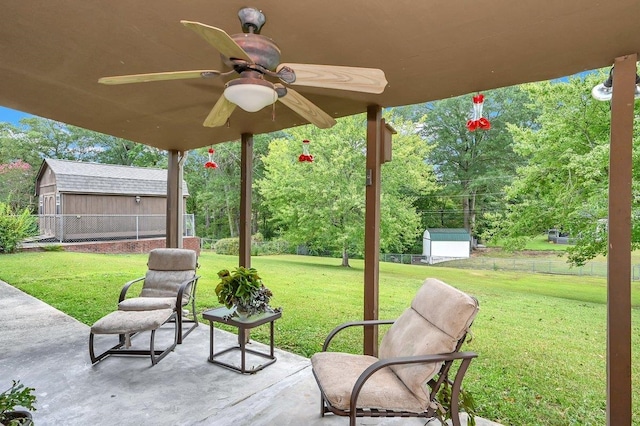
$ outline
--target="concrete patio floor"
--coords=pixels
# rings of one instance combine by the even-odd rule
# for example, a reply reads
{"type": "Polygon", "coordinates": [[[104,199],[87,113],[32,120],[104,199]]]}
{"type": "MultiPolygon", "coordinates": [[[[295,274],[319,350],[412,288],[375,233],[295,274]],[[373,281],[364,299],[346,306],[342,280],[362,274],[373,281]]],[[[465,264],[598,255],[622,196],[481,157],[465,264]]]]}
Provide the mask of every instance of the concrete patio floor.
{"type": "MultiPolygon", "coordinates": [[[[209,326],[202,323],[168,356],[152,367],[149,357],[133,357],[111,356],[95,365],[91,364],[88,352],[89,327],[54,308],[5,283],[0,280],[0,391],[10,386],[13,379],[36,389],[37,409],[33,414],[36,426],[59,425],[253,425],[298,425],[327,426],[348,425],[348,418],[329,415],[321,417],[319,413],[319,392],[311,371],[309,359],[276,349],[277,362],[252,375],[243,375],[208,362],[209,344],[209,326]]],[[[358,425],[425,425],[426,419],[387,419],[363,418],[358,420],[358,425]]],[[[216,350],[234,345],[237,341],[236,335],[216,329],[216,350]]],[[[169,329],[157,331],[157,347],[162,347],[162,341],[173,333],[169,329]]],[[[498,424],[477,418],[477,426],[489,426],[498,424]]],[[[148,336],[142,335],[132,339],[148,345],[148,336]]],[[[268,347],[259,343],[250,343],[255,348],[268,352],[268,347]]],[[[96,336],[103,339],[116,336],[96,336]]],[[[429,425],[440,424],[434,420],[429,425]]]]}

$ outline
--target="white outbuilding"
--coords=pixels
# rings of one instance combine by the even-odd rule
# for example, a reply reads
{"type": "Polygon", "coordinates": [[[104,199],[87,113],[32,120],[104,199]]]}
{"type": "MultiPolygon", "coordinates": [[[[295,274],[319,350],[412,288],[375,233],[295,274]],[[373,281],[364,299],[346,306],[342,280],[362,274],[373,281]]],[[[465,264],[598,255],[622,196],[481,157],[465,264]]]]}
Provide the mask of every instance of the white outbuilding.
{"type": "Polygon", "coordinates": [[[423,254],[426,258],[426,262],[431,264],[447,260],[469,258],[471,250],[471,238],[469,232],[463,228],[429,228],[425,230],[423,237],[423,254]]]}

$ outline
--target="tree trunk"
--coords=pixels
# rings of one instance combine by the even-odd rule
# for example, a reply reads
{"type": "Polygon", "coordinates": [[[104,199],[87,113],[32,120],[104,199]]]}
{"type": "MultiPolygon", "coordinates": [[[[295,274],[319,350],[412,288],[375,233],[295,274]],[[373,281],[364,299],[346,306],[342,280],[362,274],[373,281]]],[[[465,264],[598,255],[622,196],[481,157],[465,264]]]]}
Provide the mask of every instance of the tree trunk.
{"type": "Polygon", "coordinates": [[[472,249],[477,249],[474,237],[476,224],[476,212],[475,208],[476,202],[476,192],[474,191],[471,196],[470,201],[470,226],[469,233],[471,237],[471,241],[472,249]]]}
{"type": "Polygon", "coordinates": [[[229,189],[225,184],[225,197],[226,209],[229,227],[230,235],[233,239],[233,237],[238,234],[235,232],[234,225],[234,218],[232,213],[232,209],[230,205],[229,196],[229,189]]]}
{"type": "Polygon", "coordinates": [[[349,263],[349,259],[346,247],[343,247],[342,256],[342,262],[341,266],[346,267],[350,267],[349,263]]]}
{"type": "Polygon", "coordinates": [[[469,230],[471,236],[475,233],[476,215],[475,207],[476,203],[476,193],[474,190],[471,194],[470,198],[469,207],[469,219],[470,217],[469,224],[469,230]]]}
{"type": "Polygon", "coordinates": [[[470,226],[470,200],[469,196],[465,194],[462,199],[463,217],[464,217],[463,221],[463,225],[466,230],[470,232],[471,231],[470,226]]]}

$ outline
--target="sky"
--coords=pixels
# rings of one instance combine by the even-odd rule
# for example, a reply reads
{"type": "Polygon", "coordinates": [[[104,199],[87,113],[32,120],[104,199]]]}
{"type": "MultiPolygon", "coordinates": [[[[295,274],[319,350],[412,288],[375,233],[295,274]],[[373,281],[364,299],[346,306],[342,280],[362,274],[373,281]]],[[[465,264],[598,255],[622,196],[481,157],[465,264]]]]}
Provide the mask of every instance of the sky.
{"type": "Polygon", "coordinates": [[[19,111],[3,107],[0,106],[0,122],[8,122],[15,125],[19,124],[19,120],[23,118],[31,117],[32,115],[19,111]]]}

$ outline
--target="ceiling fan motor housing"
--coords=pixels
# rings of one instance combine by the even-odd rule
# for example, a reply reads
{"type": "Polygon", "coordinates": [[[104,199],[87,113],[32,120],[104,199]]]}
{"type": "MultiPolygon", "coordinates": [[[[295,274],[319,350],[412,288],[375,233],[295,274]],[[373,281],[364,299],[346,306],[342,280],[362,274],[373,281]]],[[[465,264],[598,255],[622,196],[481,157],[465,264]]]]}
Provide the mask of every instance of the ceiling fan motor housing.
{"type": "MultiPolygon", "coordinates": [[[[280,63],[280,59],[281,51],[272,39],[258,34],[243,34],[245,33],[232,35],[231,37],[248,55],[252,59],[254,63],[259,65],[273,72],[280,63]]],[[[234,63],[225,57],[225,63],[233,68],[234,63]]]]}

